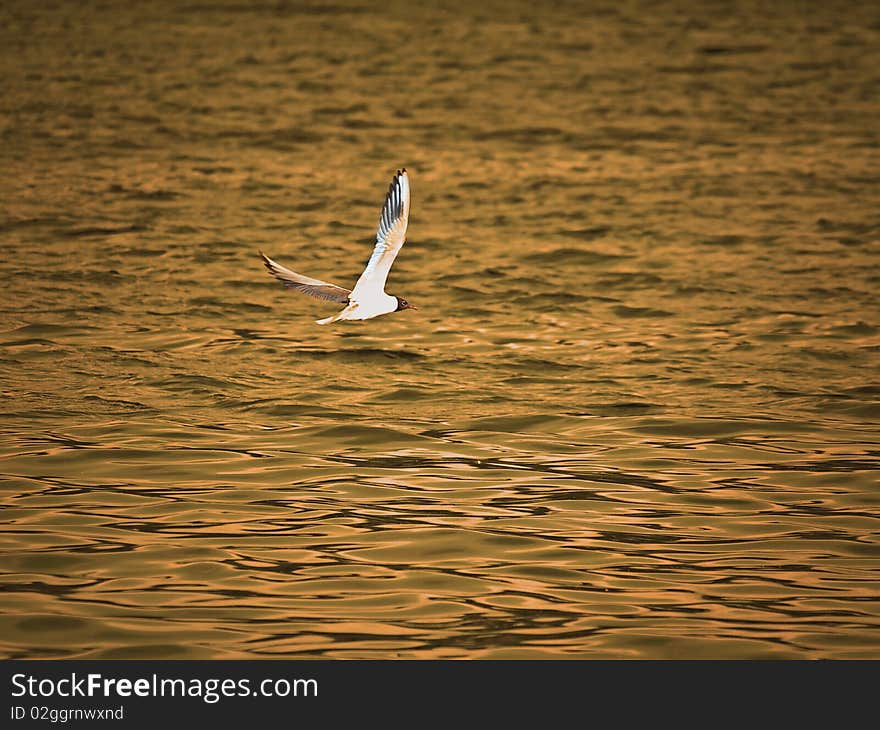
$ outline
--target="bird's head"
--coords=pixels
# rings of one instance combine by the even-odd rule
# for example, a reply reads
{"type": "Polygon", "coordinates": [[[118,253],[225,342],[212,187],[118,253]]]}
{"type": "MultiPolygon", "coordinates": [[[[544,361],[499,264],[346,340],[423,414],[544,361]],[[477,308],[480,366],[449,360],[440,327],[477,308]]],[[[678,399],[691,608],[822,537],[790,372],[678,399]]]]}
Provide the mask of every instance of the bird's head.
{"type": "Polygon", "coordinates": [[[404,299],[400,297],[395,297],[397,301],[397,309],[394,311],[401,311],[406,309],[410,309],[417,310],[418,308],[413,305],[409,303],[404,299]]]}

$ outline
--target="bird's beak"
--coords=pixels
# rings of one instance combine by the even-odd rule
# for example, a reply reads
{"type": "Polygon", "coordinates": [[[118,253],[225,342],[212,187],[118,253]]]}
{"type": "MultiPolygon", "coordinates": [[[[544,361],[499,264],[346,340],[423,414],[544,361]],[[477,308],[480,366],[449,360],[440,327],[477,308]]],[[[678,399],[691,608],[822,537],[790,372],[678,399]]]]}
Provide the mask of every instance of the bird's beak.
{"type": "Polygon", "coordinates": [[[419,308],[413,305],[409,304],[408,304],[406,308],[416,310],[420,309],[419,308]]]}

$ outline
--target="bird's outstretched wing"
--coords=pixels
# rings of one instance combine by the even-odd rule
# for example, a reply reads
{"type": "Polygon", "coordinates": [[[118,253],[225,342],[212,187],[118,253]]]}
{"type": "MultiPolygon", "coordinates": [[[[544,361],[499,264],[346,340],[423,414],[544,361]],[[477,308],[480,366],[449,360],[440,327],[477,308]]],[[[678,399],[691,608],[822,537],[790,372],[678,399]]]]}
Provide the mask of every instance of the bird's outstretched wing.
{"type": "Polygon", "coordinates": [[[384,287],[391,267],[405,241],[410,205],[410,189],[406,168],[398,170],[389,187],[380,217],[374,250],[364,270],[352,291],[351,298],[355,300],[367,298],[372,294],[378,294],[384,291],[384,287]]]}
{"type": "Polygon", "coordinates": [[[271,274],[282,282],[287,287],[296,289],[319,299],[336,302],[347,303],[351,292],[344,288],[299,274],[276,263],[261,252],[261,256],[266,267],[271,274]]]}

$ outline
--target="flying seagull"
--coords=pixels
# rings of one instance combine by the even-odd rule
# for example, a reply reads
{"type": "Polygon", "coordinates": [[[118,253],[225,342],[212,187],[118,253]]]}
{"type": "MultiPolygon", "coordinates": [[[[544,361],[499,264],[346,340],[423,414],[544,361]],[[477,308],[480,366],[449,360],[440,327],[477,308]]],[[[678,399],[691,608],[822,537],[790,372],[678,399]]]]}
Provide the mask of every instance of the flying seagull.
{"type": "Polygon", "coordinates": [[[405,241],[410,204],[410,189],[406,168],[397,171],[388,189],[380,217],[374,250],[362,274],[351,291],[330,283],[304,276],[278,264],[261,252],[264,263],[269,272],[287,287],[296,289],[319,299],[347,304],[343,310],[328,318],[317,320],[318,324],[327,324],[341,320],[364,320],[406,309],[418,309],[403,298],[386,294],[384,289],[390,269],[405,241]]]}

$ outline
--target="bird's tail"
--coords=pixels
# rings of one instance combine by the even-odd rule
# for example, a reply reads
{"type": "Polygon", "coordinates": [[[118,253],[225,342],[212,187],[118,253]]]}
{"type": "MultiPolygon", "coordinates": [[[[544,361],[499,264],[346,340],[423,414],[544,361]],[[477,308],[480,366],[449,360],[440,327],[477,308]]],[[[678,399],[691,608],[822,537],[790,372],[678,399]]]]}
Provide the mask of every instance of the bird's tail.
{"type": "Polygon", "coordinates": [[[315,322],[320,325],[325,325],[344,319],[348,319],[347,315],[357,307],[357,303],[352,303],[333,316],[318,320],[315,322]]]}
{"type": "Polygon", "coordinates": [[[341,312],[333,316],[317,320],[316,319],[316,323],[320,325],[324,325],[332,323],[340,319],[341,312]]]}

